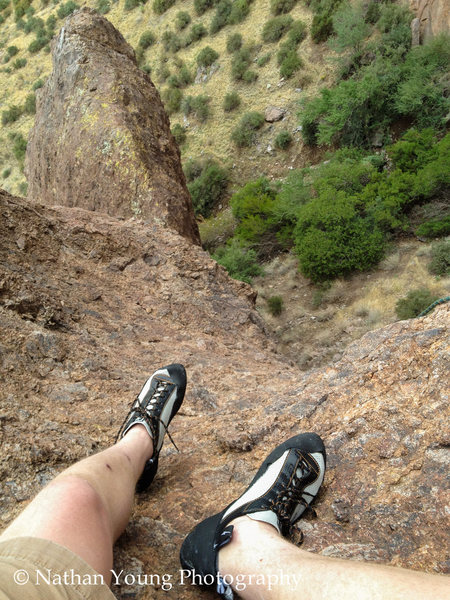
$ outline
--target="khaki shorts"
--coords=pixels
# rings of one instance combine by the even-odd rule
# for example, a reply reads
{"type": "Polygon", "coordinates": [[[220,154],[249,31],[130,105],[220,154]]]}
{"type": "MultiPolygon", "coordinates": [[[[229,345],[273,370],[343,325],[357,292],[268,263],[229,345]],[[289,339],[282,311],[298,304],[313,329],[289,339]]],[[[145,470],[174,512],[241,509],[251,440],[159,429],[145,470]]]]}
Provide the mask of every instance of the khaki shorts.
{"type": "Polygon", "coordinates": [[[78,600],[116,600],[109,587],[102,580],[102,576],[91,567],[82,559],[66,548],[45,539],[29,537],[20,537],[0,542],[0,600],[78,600]]]}

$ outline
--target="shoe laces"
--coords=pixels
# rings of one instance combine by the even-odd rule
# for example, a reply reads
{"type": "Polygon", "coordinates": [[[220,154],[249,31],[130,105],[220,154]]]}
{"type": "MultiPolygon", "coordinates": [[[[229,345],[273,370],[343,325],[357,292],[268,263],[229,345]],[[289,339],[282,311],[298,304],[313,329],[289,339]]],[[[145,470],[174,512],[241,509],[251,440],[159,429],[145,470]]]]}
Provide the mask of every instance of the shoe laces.
{"type": "MultiPolygon", "coordinates": [[[[174,441],[168,429],[168,427],[156,412],[160,410],[160,401],[164,396],[169,386],[172,382],[165,380],[157,380],[158,383],[154,392],[150,400],[145,407],[142,405],[138,395],[136,398],[131,410],[134,415],[139,415],[148,425],[152,433],[153,440],[155,443],[159,436],[159,430],[156,425],[156,423],[162,424],[164,429],[164,433],[167,434],[171,442],[178,452],[180,452],[174,441]]],[[[128,420],[129,416],[128,414],[119,432],[119,436],[123,427],[128,420]]]]}
{"type": "Polygon", "coordinates": [[[286,483],[280,483],[277,487],[276,496],[271,499],[271,507],[283,523],[291,528],[293,524],[289,521],[297,505],[302,504],[306,508],[310,508],[308,501],[303,497],[306,495],[313,499],[314,495],[304,491],[301,485],[303,481],[311,472],[311,467],[302,455],[296,452],[298,460],[292,478],[286,483]]]}

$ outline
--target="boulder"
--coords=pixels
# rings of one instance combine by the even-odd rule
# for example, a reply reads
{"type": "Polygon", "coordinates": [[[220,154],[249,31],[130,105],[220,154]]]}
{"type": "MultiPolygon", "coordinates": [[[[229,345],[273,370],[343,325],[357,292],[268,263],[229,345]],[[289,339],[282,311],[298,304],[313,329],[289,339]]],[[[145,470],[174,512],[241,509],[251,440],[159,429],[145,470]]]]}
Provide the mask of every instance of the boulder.
{"type": "Polygon", "coordinates": [[[272,106],[270,106],[266,108],[265,113],[265,121],[270,123],[280,121],[285,115],[286,111],[285,109],[272,106]]]}
{"type": "Polygon", "coordinates": [[[51,205],[76,206],[125,218],[136,217],[147,221],[165,224],[195,243],[199,243],[199,235],[181,166],[179,149],[170,131],[170,123],[157,91],[150,79],[137,65],[134,51],[117,30],[104,18],[91,9],[83,8],[69,17],[52,45],[53,72],[38,94],[35,124],[30,136],[26,157],[26,171],[29,198],[51,205]]]}

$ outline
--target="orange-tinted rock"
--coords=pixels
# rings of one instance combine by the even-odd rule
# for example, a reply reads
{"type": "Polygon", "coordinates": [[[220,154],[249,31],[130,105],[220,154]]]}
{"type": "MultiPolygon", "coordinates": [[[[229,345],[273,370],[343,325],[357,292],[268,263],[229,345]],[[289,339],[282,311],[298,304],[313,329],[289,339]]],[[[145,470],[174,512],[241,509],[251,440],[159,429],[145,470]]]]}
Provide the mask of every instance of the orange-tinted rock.
{"type": "Polygon", "coordinates": [[[421,40],[426,41],[440,33],[450,33],[450,6],[448,0],[410,0],[411,9],[416,16],[420,21],[420,26],[421,40]]]}
{"type": "MultiPolygon", "coordinates": [[[[323,436],[328,451],[328,469],[323,490],[316,505],[317,519],[310,516],[299,523],[305,535],[304,548],[328,555],[379,561],[434,572],[446,572],[445,481],[448,471],[448,437],[445,433],[448,408],[448,367],[445,357],[450,309],[444,304],[424,318],[400,322],[370,333],[351,345],[340,362],[304,373],[293,367],[275,351],[252,304],[250,287],[234,281],[201,249],[161,225],[127,222],[76,208],[48,207],[0,194],[0,322],[2,330],[0,345],[2,447],[0,504],[3,523],[9,522],[43,483],[70,463],[111,444],[129,404],[154,368],[177,360],[187,365],[188,385],[184,406],[171,425],[171,433],[181,451],[178,455],[167,439],[163,448],[158,475],[149,491],[138,497],[133,517],[116,550],[116,571],[171,574],[173,588],[164,594],[170,600],[209,597],[190,585],[179,586],[178,550],[185,534],[199,521],[239,495],[270,448],[298,432],[312,430],[323,436]]],[[[157,593],[151,586],[126,587],[114,588],[118,599],[137,592],[140,599],[154,598],[157,593]]]]}
{"type": "Polygon", "coordinates": [[[53,43],[53,72],[38,96],[35,124],[27,148],[26,173],[29,184],[29,197],[51,205],[77,206],[119,217],[134,217],[167,225],[195,243],[199,243],[198,229],[194,218],[189,194],[181,167],[179,149],[170,131],[170,125],[158,92],[147,75],[138,68],[133,49],[107,20],[88,8],[84,8],[70,16],[53,43]]]}

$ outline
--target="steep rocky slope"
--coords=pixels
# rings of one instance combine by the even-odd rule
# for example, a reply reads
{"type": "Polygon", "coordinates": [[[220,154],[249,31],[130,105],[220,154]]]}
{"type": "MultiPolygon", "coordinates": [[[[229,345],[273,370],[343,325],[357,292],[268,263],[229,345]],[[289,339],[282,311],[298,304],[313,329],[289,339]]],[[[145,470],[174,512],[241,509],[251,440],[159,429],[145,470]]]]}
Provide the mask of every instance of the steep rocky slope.
{"type": "MultiPolygon", "coordinates": [[[[324,437],[329,457],[327,477],[316,506],[317,517],[301,521],[307,549],[358,560],[366,559],[437,572],[446,572],[445,481],[448,465],[447,405],[449,307],[443,306],[424,318],[394,324],[367,335],[347,349],[339,363],[303,373],[278,354],[254,308],[254,292],[248,285],[234,281],[198,246],[154,218],[125,220],[76,207],[50,206],[0,193],[0,318],[2,334],[0,342],[1,505],[2,525],[10,521],[40,487],[65,466],[110,444],[132,399],[153,369],[172,360],[186,364],[189,381],[185,403],[170,430],[182,453],[178,454],[168,441],[163,449],[160,471],[149,492],[138,497],[133,517],[116,550],[116,567],[124,572],[170,574],[173,588],[166,592],[157,587],[124,585],[113,588],[118,597],[191,599],[209,596],[194,587],[180,585],[178,551],[182,539],[194,524],[240,493],[267,452],[277,443],[300,431],[314,430],[324,437]]],[[[91,178],[101,175],[92,169],[91,178]]]]}

